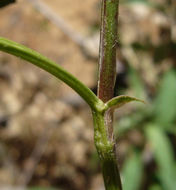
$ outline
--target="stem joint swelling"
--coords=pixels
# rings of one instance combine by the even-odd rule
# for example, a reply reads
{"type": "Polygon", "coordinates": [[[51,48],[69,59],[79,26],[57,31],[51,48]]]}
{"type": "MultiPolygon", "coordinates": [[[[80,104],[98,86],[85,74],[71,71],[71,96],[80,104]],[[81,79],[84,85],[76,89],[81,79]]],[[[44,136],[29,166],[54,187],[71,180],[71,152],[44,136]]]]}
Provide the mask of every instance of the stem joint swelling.
{"type": "Polygon", "coordinates": [[[95,145],[97,149],[100,159],[100,160],[107,159],[112,159],[110,158],[114,156],[114,145],[115,145],[113,141],[108,138],[108,132],[107,127],[105,121],[105,113],[101,112],[93,112],[94,128],[94,139],[95,145]]]}
{"type": "Polygon", "coordinates": [[[108,131],[105,120],[105,112],[94,112],[93,110],[92,115],[93,113],[94,129],[94,139],[96,148],[100,159],[102,170],[106,190],[122,190],[120,176],[118,170],[116,157],[115,144],[115,143],[112,138],[111,140],[109,137],[108,131]]]}

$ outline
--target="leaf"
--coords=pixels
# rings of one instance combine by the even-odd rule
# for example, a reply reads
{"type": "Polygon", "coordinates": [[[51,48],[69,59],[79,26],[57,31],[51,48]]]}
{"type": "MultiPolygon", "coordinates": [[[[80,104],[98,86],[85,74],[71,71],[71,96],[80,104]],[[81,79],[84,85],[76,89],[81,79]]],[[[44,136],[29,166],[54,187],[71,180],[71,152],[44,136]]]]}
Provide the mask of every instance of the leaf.
{"type": "Polygon", "coordinates": [[[155,125],[151,124],[149,125],[148,125],[145,132],[149,143],[150,143],[152,149],[153,155],[155,159],[158,166],[158,169],[157,174],[160,180],[164,190],[175,190],[176,184],[176,175],[174,159],[174,154],[169,140],[165,133],[163,132],[164,131],[155,125]]]}
{"type": "Polygon", "coordinates": [[[137,101],[140,102],[145,103],[144,101],[136,98],[124,95],[120,95],[122,96],[118,96],[113,98],[112,99],[105,103],[105,107],[104,111],[105,111],[111,108],[112,109],[116,109],[128,103],[133,101],[137,101]]]}
{"type": "Polygon", "coordinates": [[[16,2],[16,0],[0,0],[0,8],[1,8],[10,4],[16,2]]]}
{"type": "Polygon", "coordinates": [[[156,117],[156,122],[160,124],[161,124],[161,126],[165,128],[175,120],[176,116],[176,73],[172,70],[171,70],[165,74],[162,80],[160,88],[158,92],[158,95],[154,103],[154,113],[156,117]]]}
{"type": "Polygon", "coordinates": [[[122,171],[122,182],[123,190],[139,190],[143,174],[143,165],[142,160],[139,154],[135,153],[131,156],[131,157],[126,160],[122,171]]]}

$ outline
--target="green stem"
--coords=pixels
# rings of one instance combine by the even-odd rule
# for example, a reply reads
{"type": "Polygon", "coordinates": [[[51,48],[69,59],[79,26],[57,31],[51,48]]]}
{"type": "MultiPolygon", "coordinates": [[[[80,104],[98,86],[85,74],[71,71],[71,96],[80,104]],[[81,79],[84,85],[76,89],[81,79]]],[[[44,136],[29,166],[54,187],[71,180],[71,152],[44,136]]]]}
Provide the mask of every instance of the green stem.
{"type": "Polygon", "coordinates": [[[115,157],[116,156],[112,157],[112,159],[108,160],[106,160],[102,161],[102,169],[104,180],[104,182],[106,190],[121,190],[122,188],[121,184],[121,180],[119,174],[115,157]]]}
{"type": "Polygon", "coordinates": [[[45,57],[38,53],[24,46],[14,42],[1,37],[0,38],[0,50],[16,56],[21,58],[32,63],[37,66],[52,74],[53,75],[64,82],[78,93],[89,105],[93,110],[97,110],[101,109],[102,106],[104,106],[103,102],[97,98],[95,94],[87,87],[85,85],[72,75],[59,66],[59,65],[45,57]]]}
{"type": "Polygon", "coordinates": [[[115,144],[113,141],[109,140],[107,130],[104,113],[97,112],[93,112],[94,130],[94,139],[96,148],[100,159],[104,181],[105,186],[106,190],[122,190],[121,181],[118,169],[115,150],[115,144]]]}

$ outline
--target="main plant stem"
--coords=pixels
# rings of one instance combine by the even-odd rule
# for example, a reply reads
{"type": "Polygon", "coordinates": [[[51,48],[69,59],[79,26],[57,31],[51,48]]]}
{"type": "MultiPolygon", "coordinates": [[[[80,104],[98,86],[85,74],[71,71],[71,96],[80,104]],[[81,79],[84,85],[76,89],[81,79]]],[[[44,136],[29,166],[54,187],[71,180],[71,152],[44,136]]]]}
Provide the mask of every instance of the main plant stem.
{"type": "MultiPolygon", "coordinates": [[[[99,70],[98,93],[98,97],[105,103],[113,97],[114,91],[114,87],[116,76],[116,56],[117,34],[118,8],[119,1],[117,0],[102,0],[101,21],[100,43],[99,60],[99,70]]],[[[122,190],[121,181],[118,169],[116,155],[116,144],[113,137],[113,113],[110,109],[105,112],[101,113],[94,112],[93,114],[95,130],[95,143],[99,156],[101,162],[103,177],[106,190],[122,190]]]]}
{"type": "Polygon", "coordinates": [[[105,102],[106,102],[113,97],[114,92],[114,88],[116,73],[116,51],[117,39],[117,35],[118,5],[118,0],[102,0],[101,21],[100,43],[99,58],[99,73],[98,90],[98,94],[99,98],[105,102]]]}

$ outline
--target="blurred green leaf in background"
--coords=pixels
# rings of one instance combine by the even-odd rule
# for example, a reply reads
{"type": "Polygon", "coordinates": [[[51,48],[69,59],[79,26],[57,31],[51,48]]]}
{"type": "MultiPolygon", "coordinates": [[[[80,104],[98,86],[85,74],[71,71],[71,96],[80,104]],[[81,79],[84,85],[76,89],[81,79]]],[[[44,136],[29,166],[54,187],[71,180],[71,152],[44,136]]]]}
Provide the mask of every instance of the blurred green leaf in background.
{"type": "Polygon", "coordinates": [[[164,189],[171,190],[175,190],[176,184],[176,174],[174,157],[174,153],[170,142],[169,139],[162,129],[152,124],[147,126],[146,127],[146,133],[148,141],[151,146],[152,152],[157,165],[157,169],[156,174],[159,179],[161,182],[163,188],[161,189],[166,190],[164,189]]]}
{"type": "Polygon", "coordinates": [[[140,188],[141,183],[143,175],[143,166],[142,162],[141,155],[134,152],[125,162],[122,172],[122,176],[123,176],[122,180],[123,186],[123,190],[139,190],[140,188]]]}
{"type": "Polygon", "coordinates": [[[154,108],[155,120],[159,125],[160,123],[160,127],[165,128],[171,124],[175,121],[176,121],[176,72],[173,70],[169,70],[169,71],[165,73],[161,81],[160,87],[158,93],[156,94],[158,94],[154,102],[154,108]]]}

